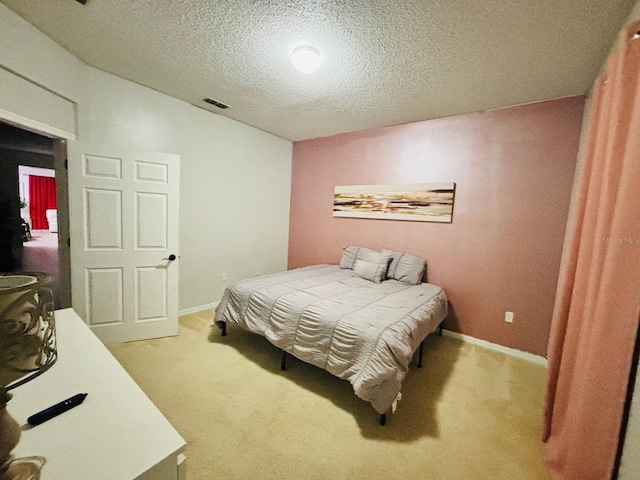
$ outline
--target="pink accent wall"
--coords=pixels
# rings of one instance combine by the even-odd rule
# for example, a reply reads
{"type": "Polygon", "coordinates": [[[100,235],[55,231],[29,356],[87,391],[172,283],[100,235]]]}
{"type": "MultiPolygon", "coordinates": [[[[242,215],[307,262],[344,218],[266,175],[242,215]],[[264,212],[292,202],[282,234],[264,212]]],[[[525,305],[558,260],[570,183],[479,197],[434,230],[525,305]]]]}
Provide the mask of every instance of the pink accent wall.
{"type": "Polygon", "coordinates": [[[320,263],[339,263],[343,246],[354,245],[403,251],[424,257],[427,262],[427,281],[443,287],[450,301],[451,313],[445,324],[445,328],[491,342],[540,355],[546,355],[549,332],[579,142],[585,98],[578,96],[491,111],[344,134],[293,143],[293,158],[288,267],[293,268],[320,263]],[[453,220],[452,224],[366,219],[334,218],[332,214],[334,187],[339,185],[451,182],[457,183],[453,220]],[[504,323],[505,310],[514,311],[514,324],[504,323]]]}

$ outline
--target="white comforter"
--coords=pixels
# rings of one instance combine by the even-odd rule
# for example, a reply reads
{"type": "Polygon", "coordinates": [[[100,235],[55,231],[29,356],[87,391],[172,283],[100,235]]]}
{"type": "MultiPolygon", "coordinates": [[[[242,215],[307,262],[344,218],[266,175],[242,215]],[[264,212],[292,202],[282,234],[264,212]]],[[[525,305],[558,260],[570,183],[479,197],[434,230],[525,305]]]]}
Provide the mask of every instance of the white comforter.
{"type": "Polygon", "coordinates": [[[357,277],[352,270],[341,269],[336,265],[317,265],[242,281],[227,288],[216,311],[214,320],[220,328],[223,322],[235,323],[250,331],[264,336],[274,345],[304,361],[324,369],[336,376],[350,381],[356,395],[371,404],[380,414],[388,411],[401,389],[401,384],[407,373],[413,354],[423,339],[436,328],[447,315],[447,301],[444,291],[439,287],[431,284],[409,285],[393,280],[386,280],[379,284],[357,277]]]}

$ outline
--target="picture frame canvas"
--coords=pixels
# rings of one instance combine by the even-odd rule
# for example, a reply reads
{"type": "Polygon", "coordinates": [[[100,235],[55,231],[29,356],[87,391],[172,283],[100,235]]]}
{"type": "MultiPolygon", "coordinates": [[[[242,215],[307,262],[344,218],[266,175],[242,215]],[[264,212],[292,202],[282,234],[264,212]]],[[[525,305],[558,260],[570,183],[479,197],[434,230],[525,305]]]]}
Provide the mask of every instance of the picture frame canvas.
{"type": "Polygon", "coordinates": [[[334,201],[333,216],[355,218],[452,223],[455,194],[455,182],[441,182],[436,183],[381,185],[366,185],[336,186],[334,190],[334,201]]]}

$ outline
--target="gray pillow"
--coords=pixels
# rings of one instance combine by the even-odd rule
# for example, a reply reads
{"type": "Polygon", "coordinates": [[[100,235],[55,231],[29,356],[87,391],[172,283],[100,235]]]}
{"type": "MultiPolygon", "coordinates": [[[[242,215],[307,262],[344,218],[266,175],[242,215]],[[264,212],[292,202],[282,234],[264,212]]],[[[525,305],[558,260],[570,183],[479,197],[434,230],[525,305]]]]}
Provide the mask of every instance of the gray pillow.
{"type": "Polygon", "coordinates": [[[353,270],[356,275],[364,279],[378,283],[380,283],[385,277],[387,269],[387,265],[382,263],[373,263],[358,259],[356,259],[353,270]]]}
{"type": "Polygon", "coordinates": [[[383,249],[381,253],[391,255],[391,262],[387,272],[387,278],[397,280],[407,284],[416,285],[422,283],[422,279],[426,268],[426,263],[424,259],[407,253],[399,252],[395,252],[383,249]]]}

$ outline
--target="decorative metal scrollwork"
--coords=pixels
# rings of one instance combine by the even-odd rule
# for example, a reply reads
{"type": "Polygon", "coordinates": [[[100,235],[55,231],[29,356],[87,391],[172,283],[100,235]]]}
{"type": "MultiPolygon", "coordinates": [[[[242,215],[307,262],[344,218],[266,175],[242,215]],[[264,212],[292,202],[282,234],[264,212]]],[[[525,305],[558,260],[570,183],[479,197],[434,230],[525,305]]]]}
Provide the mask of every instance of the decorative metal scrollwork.
{"type": "MultiPolygon", "coordinates": [[[[27,273],[37,279],[34,283],[0,290],[0,390],[10,390],[29,381],[49,369],[55,362],[57,358],[53,296],[51,290],[44,286],[50,278],[46,275],[41,273],[27,273]]],[[[6,277],[11,274],[1,274],[6,277]]]]}

